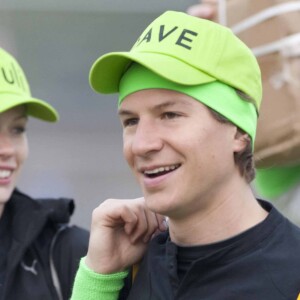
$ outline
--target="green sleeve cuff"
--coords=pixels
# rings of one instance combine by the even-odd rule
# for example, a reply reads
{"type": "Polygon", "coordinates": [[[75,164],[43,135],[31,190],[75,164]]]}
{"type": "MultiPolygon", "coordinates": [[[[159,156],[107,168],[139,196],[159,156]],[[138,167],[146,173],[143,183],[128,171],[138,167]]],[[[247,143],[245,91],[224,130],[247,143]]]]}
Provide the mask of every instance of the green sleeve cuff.
{"type": "Polygon", "coordinates": [[[84,299],[95,300],[117,300],[119,295],[120,291],[124,285],[124,279],[128,276],[129,271],[125,271],[116,273],[108,274],[103,274],[97,273],[92,270],[86,266],[85,261],[85,257],[83,257],[80,262],[79,268],[76,275],[73,287],[72,295],[70,300],[80,300],[84,299]]]}

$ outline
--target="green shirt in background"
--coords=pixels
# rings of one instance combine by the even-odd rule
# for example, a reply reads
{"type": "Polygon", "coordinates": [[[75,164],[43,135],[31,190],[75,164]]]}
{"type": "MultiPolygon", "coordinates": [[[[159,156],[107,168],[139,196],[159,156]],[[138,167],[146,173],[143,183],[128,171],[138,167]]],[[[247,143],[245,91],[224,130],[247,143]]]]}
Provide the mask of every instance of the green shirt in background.
{"type": "Polygon", "coordinates": [[[282,195],[291,189],[298,184],[300,184],[300,165],[295,166],[273,167],[266,169],[257,169],[256,179],[254,183],[257,193],[264,198],[271,200],[282,195]]]}

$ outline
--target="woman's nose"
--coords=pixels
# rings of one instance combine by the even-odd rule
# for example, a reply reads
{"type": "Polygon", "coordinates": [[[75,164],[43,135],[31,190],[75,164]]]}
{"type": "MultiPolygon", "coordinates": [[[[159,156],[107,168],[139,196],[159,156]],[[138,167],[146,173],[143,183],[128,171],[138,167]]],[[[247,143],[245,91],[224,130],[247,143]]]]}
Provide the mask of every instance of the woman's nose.
{"type": "Polygon", "coordinates": [[[6,157],[11,156],[14,152],[14,144],[12,140],[8,135],[1,133],[0,134],[0,156],[2,157],[6,157]]]}

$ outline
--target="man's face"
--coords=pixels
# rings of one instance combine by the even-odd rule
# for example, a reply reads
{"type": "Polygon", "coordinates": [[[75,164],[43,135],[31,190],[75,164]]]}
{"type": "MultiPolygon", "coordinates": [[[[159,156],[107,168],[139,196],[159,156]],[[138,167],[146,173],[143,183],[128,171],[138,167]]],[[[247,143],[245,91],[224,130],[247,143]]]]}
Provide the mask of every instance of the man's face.
{"type": "Polygon", "coordinates": [[[236,136],[236,127],[228,124],[222,124],[214,119],[206,106],[186,95],[175,91],[160,89],[150,89],[136,92],[126,97],[120,106],[119,113],[123,128],[123,149],[126,160],[136,177],[143,191],[147,206],[155,212],[174,218],[182,218],[194,213],[216,199],[220,194],[225,193],[227,184],[238,171],[234,163],[233,154],[237,147],[236,136]]]}

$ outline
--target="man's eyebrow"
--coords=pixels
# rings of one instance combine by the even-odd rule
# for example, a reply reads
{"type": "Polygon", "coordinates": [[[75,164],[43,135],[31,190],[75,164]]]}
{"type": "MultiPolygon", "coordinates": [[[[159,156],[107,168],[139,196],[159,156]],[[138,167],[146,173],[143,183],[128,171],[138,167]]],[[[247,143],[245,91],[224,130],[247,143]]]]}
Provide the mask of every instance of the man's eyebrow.
{"type": "Polygon", "coordinates": [[[135,113],[129,110],[121,109],[118,110],[118,115],[121,116],[125,116],[132,115],[135,113]]]}
{"type": "Polygon", "coordinates": [[[158,110],[165,109],[165,108],[174,106],[175,105],[179,103],[176,101],[168,101],[157,105],[153,107],[153,110],[158,110]]]}
{"type": "MultiPolygon", "coordinates": [[[[150,110],[157,111],[170,107],[177,105],[188,106],[186,107],[191,106],[191,105],[190,101],[186,101],[170,100],[172,101],[167,101],[154,106],[154,107],[150,108],[152,109],[150,110]]],[[[120,109],[118,112],[119,117],[120,116],[133,115],[134,113],[133,111],[124,109],[120,109]]]]}
{"type": "Polygon", "coordinates": [[[160,110],[165,109],[169,107],[179,106],[190,107],[192,102],[188,101],[172,100],[171,101],[167,101],[163,103],[157,105],[153,107],[153,110],[160,110]]]}

